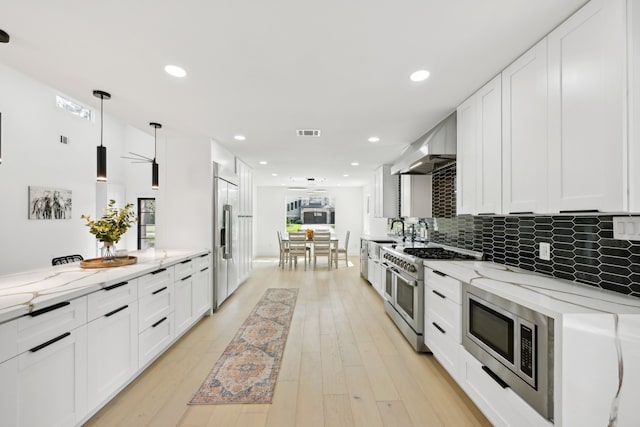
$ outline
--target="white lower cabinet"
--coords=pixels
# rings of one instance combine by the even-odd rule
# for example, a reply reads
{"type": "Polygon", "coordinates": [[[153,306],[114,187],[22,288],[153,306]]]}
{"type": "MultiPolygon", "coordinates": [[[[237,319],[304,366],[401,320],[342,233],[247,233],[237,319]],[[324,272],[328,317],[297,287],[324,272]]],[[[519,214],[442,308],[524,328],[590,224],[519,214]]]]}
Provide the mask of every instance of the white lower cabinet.
{"type": "Polygon", "coordinates": [[[50,339],[0,364],[0,424],[8,426],[34,427],[47,426],[56,427],[73,426],[79,423],[87,411],[87,327],[84,325],[76,329],[64,333],[50,339]]]}
{"type": "Polygon", "coordinates": [[[368,262],[368,279],[371,284],[378,293],[382,296],[383,294],[384,281],[386,278],[384,272],[384,268],[379,261],[370,258],[368,262]]]}
{"type": "Polygon", "coordinates": [[[526,403],[509,388],[503,388],[482,369],[482,364],[470,354],[460,345],[459,352],[462,364],[460,374],[459,384],[494,426],[516,427],[551,427],[554,425],[542,417],[530,406],[526,403]]]}
{"type": "Polygon", "coordinates": [[[174,317],[172,312],[169,315],[163,316],[139,334],[139,367],[143,367],[161,353],[163,349],[169,345],[172,341],[174,336],[174,317]]]}
{"type": "Polygon", "coordinates": [[[193,278],[192,304],[193,314],[196,318],[210,310],[212,303],[212,292],[211,279],[210,256],[199,258],[199,262],[197,265],[197,270],[194,275],[193,278]]]}
{"type": "Polygon", "coordinates": [[[176,280],[174,287],[175,299],[174,319],[175,321],[175,332],[177,336],[188,328],[192,324],[193,310],[193,276],[189,274],[189,276],[176,280]]]}
{"type": "Polygon", "coordinates": [[[134,300],[99,317],[88,324],[88,399],[90,411],[98,406],[109,398],[135,374],[138,369],[138,302],[134,300]]]}

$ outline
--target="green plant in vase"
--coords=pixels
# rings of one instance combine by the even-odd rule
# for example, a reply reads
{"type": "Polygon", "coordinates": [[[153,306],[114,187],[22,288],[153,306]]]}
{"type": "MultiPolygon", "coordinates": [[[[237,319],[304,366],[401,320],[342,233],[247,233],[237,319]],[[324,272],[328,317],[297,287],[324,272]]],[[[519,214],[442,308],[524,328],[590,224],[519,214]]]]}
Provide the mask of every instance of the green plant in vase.
{"type": "Polygon", "coordinates": [[[89,228],[90,233],[103,243],[102,256],[103,260],[114,260],[115,250],[114,244],[118,242],[123,234],[129,229],[136,220],[135,212],[133,210],[133,204],[126,204],[121,210],[115,207],[115,200],[111,199],[109,202],[104,214],[100,219],[92,220],[88,215],[81,215],[81,218],[85,219],[89,228]]]}

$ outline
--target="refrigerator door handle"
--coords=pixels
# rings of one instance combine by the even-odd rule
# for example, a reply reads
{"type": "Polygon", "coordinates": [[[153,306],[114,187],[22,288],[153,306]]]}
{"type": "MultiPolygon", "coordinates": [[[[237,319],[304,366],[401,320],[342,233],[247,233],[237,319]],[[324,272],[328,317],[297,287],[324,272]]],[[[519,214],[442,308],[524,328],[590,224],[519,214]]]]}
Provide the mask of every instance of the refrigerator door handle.
{"type": "Polygon", "coordinates": [[[233,257],[233,220],[232,222],[233,214],[233,206],[231,205],[227,205],[228,207],[228,213],[227,217],[228,221],[228,247],[228,259],[234,258],[233,257]]]}
{"type": "Polygon", "coordinates": [[[221,235],[223,242],[222,246],[223,250],[223,259],[227,259],[231,258],[231,228],[231,205],[225,204],[223,207],[223,229],[221,235]]]}

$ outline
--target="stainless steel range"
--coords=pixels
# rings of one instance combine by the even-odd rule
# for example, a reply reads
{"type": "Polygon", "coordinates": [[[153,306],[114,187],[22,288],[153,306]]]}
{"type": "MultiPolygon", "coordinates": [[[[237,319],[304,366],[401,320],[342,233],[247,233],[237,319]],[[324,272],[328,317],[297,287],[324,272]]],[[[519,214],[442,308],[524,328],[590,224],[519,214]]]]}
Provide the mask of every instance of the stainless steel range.
{"type": "Polygon", "coordinates": [[[430,243],[424,246],[416,247],[391,246],[381,248],[381,260],[386,272],[384,292],[385,300],[385,310],[416,351],[430,352],[424,343],[423,331],[424,327],[424,272],[423,259],[461,260],[482,260],[482,254],[475,252],[465,251],[455,248],[430,243]]]}

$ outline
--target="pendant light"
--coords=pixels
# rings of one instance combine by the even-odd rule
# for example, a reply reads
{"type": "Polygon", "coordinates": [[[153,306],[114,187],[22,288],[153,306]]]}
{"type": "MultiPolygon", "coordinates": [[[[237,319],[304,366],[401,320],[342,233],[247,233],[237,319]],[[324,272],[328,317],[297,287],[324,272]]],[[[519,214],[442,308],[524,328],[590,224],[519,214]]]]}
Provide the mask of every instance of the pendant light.
{"type": "Polygon", "coordinates": [[[106,147],[103,146],[103,102],[106,98],[108,101],[111,97],[111,95],[104,91],[98,90],[94,90],[93,93],[94,96],[101,99],[100,110],[101,114],[100,125],[100,146],[97,147],[97,182],[107,182],[107,156],[106,147]]]}
{"type": "Polygon", "coordinates": [[[159,187],[159,167],[156,161],[157,145],[157,130],[163,126],[161,124],[152,122],[148,124],[154,128],[154,157],[152,163],[152,189],[157,190],[159,187]]]}

